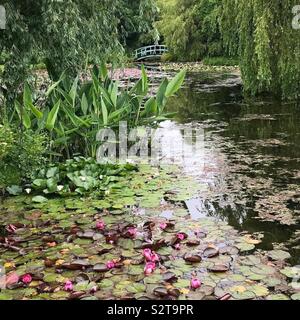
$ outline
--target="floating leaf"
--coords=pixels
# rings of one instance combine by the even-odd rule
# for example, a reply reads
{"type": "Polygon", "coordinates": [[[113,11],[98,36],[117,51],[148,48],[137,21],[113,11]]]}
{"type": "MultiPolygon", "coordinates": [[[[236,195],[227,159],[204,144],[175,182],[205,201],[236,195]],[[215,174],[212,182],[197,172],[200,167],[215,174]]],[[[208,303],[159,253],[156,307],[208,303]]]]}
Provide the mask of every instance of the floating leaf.
{"type": "Polygon", "coordinates": [[[285,260],[290,258],[291,256],[288,252],[281,250],[272,250],[267,253],[268,257],[269,257],[273,260],[285,260]]]}

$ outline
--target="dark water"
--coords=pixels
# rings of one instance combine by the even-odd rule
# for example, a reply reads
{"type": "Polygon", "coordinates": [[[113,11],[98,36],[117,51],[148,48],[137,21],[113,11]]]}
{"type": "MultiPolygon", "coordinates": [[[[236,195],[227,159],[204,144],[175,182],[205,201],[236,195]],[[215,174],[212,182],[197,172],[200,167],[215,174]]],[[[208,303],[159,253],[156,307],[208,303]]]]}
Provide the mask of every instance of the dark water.
{"type": "Polygon", "coordinates": [[[294,103],[283,103],[267,97],[251,101],[243,99],[241,84],[238,75],[211,75],[196,73],[189,75],[184,89],[168,104],[168,109],[177,112],[176,121],[174,125],[181,129],[185,127],[197,126],[204,129],[206,156],[204,169],[194,173],[200,183],[206,184],[208,188],[200,198],[194,200],[199,211],[202,215],[213,216],[220,218],[242,231],[263,232],[264,236],[261,249],[271,249],[278,246],[289,250],[293,257],[291,263],[300,264],[300,236],[299,228],[300,208],[300,104],[294,103]]]}

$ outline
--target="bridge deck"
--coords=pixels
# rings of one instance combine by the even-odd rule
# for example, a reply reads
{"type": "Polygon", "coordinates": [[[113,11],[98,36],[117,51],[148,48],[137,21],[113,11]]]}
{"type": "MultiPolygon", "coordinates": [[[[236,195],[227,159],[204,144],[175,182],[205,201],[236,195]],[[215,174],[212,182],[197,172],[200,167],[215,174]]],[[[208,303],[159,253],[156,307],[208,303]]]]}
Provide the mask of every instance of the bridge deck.
{"type": "Polygon", "coordinates": [[[161,57],[164,53],[168,52],[168,48],[166,46],[162,45],[150,45],[152,46],[148,46],[142,47],[136,50],[135,53],[134,59],[137,61],[161,57]]]}

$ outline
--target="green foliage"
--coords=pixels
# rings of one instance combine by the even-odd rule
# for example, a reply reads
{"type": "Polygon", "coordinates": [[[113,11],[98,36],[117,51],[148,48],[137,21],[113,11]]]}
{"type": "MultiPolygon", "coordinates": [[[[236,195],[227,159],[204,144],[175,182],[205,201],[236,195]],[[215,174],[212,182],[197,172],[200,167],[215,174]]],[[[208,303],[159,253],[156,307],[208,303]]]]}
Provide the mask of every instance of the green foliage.
{"type": "Polygon", "coordinates": [[[161,10],[161,18],[157,26],[175,59],[182,61],[195,61],[200,60],[206,56],[217,56],[224,55],[224,49],[221,37],[219,25],[219,20],[221,13],[221,0],[159,0],[158,3],[161,10]]]}
{"type": "Polygon", "coordinates": [[[135,33],[147,32],[151,30],[156,8],[154,0],[113,0],[72,0],[56,1],[42,0],[38,1],[30,0],[5,0],[0,3],[5,7],[7,19],[6,29],[0,31],[0,50],[1,58],[5,64],[3,79],[7,91],[5,92],[8,97],[14,96],[16,88],[21,85],[28,74],[31,65],[40,62],[44,62],[52,79],[57,80],[65,69],[71,75],[76,75],[88,62],[98,63],[105,58],[113,62],[122,57],[128,37],[135,33]]]}
{"type": "Polygon", "coordinates": [[[223,14],[222,23],[222,31],[226,43],[230,50],[234,51],[238,50],[241,62],[241,68],[245,91],[253,95],[265,92],[270,92],[281,97],[294,99],[300,97],[300,51],[299,30],[294,30],[292,27],[293,16],[292,9],[300,1],[294,0],[279,1],[275,0],[263,1],[259,0],[226,0],[222,2],[222,10],[223,14]]]}
{"type": "Polygon", "coordinates": [[[67,160],[65,163],[57,165],[53,164],[38,171],[32,183],[31,187],[37,192],[47,194],[57,194],[64,195],[72,193],[83,194],[89,192],[95,191],[104,193],[110,183],[117,182],[119,178],[136,169],[136,167],[130,164],[120,165],[105,164],[105,165],[97,163],[95,159],[91,158],[76,157],[73,159],[67,160]]]}
{"type": "Polygon", "coordinates": [[[90,81],[80,81],[78,76],[74,79],[64,74],[47,91],[45,95],[40,96],[31,91],[29,86],[25,83],[23,94],[14,104],[15,108],[12,121],[18,126],[22,126],[27,130],[32,129],[35,133],[47,132],[50,140],[50,155],[62,158],[71,158],[75,155],[82,155],[88,157],[95,157],[99,144],[96,140],[96,135],[99,130],[107,127],[118,129],[119,121],[126,121],[129,129],[136,126],[151,124],[155,121],[165,120],[164,108],[168,98],[176,93],[184,81],[185,71],[181,71],[172,81],[165,79],[160,87],[157,98],[148,97],[149,82],[146,72],[142,68],[142,78],[130,89],[120,87],[119,83],[110,79],[105,64],[101,64],[101,68],[93,67],[90,81]]]}
{"type": "Polygon", "coordinates": [[[0,125],[0,161],[2,161],[2,159],[8,155],[13,147],[15,140],[15,136],[11,129],[10,128],[6,126],[0,125]]]}
{"type": "Polygon", "coordinates": [[[19,185],[31,179],[33,173],[45,163],[44,155],[46,147],[46,136],[43,134],[38,134],[28,130],[23,132],[18,129],[14,130],[6,126],[0,126],[0,143],[1,147],[0,158],[0,189],[3,189],[8,186],[15,185],[19,185]]]}

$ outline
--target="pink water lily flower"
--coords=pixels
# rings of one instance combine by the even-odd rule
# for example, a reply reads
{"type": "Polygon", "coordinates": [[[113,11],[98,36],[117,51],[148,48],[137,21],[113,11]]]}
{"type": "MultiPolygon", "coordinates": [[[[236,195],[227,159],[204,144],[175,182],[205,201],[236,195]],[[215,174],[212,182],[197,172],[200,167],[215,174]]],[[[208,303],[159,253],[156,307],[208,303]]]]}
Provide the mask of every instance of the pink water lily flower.
{"type": "Polygon", "coordinates": [[[151,274],[155,271],[156,265],[154,262],[147,262],[144,269],[145,274],[147,275],[151,274]]]}
{"type": "Polygon", "coordinates": [[[153,262],[159,262],[160,259],[158,255],[153,251],[151,255],[150,261],[153,262]]]}
{"type": "Polygon", "coordinates": [[[143,250],[143,255],[147,261],[151,261],[152,253],[151,249],[146,248],[146,249],[143,250]]]}
{"type": "Polygon", "coordinates": [[[116,265],[114,261],[109,261],[106,263],[106,267],[109,269],[111,269],[115,268],[116,265]]]}
{"type": "Polygon", "coordinates": [[[185,235],[183,233],[179,233],[176,235],[179,240],[183,241],[185,239],[185,235]]]}
{"type": "Polygon", "coordinates": [[[137,233],[137,229],[133,227],[130,227],[130,229],[129,227],[127,231],[128,233],[131,237],[135,237],[137,233]]]}
{"type": "Polygon", "coordinates": [[[180,250],[181,248],[181,247],[180,243],[178,243],[174,245],[174,247],[176,250],[180,250]]]}
{"type": "Polygon", "coordinates": [[[191,280],[191,288],[193,289],[197,289],[201,287],[201,281],[199,279],[195,278],[194,278],[192,279],[191,280]]]}
{"type": "Polygon", "coordinates": [[[105,226],[105,223],[101,220],[99,221],[97,221],[96,226],[97,229],[100,230],[104,230],[105,226]]]}
{"type": "Polygon", "coordinates": [[[26,274],[21,277],[21,281],[25,284],[28,284],[32,282],[32,276],[30,274],[26,274]]]}
{"type": "Polygon", "coordinates": [[[66,291],[73,291],[73,285],[72,281],[69,280],[65,282],[64,289],[66,291]]]}
{"type": "Polygon", "coordinates": [[[161,228],[159,229],[165,230],[167,227],[167,223],[160,223],[159,227],[161,228]]]}

